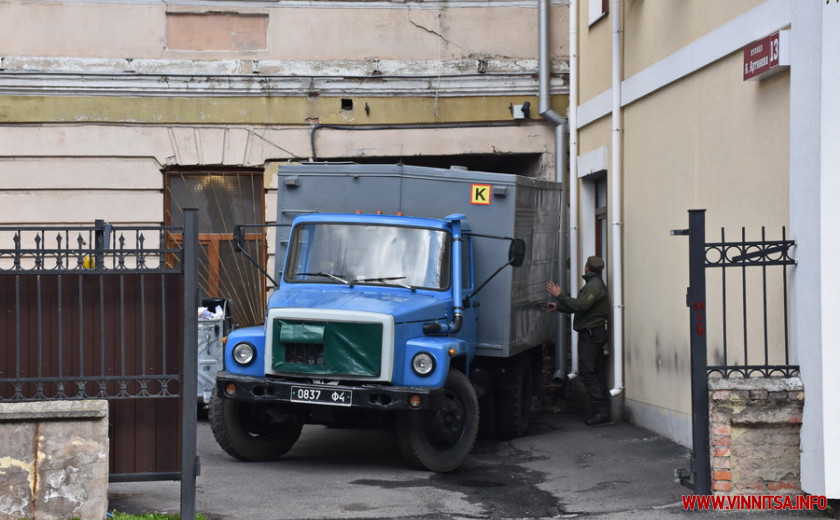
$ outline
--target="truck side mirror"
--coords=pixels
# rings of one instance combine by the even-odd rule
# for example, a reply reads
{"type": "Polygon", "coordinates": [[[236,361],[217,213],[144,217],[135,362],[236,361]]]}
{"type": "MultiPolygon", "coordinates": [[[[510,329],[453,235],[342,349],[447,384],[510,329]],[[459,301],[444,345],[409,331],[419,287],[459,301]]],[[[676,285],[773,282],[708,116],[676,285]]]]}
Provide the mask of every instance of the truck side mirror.
{"type": "Polygon", "coordinates": [[[514,267],[519,267],[524,263],[526,252],[526,242],[522,239],[512,239],[509,249],[508,256],[510,265],[514,267]]]}
{"type": "MultiPolygon", "coordinates": [[[[505,238],[511,241],[508,254],[508,262],[500,267],[472,292],[467,298],[473,298],[483,287],[506,267],[510,265],[516,267],[523,265],[525,259],[526,249],[525,241],[521,239],[515,239],[505,238]]],[[[490,238],[504,238],[502,237],[488,237],[490,238]]],[[[486,235],[478,235],[483,236],[487,237],[486,235]]]]}

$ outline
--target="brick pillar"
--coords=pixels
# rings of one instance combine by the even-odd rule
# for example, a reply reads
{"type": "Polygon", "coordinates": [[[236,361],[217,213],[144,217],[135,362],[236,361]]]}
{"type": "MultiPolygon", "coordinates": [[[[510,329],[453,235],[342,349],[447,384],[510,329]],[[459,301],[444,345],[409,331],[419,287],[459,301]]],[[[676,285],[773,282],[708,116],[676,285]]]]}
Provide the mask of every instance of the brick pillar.
{"type": "Polygon", "coordinates": [[[800,494],[799,437],[804,399],[804,389],[800,378],[762,378],[758,379],[709,379],[712,490],[714,494],[800,494]]]}

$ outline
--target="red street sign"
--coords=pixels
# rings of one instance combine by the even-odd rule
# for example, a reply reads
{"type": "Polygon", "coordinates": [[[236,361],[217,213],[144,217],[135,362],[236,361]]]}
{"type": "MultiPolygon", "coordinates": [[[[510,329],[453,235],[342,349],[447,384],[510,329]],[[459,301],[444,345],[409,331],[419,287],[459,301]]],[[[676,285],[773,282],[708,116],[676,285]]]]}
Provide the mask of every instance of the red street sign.
{"type": "Polygon", "coordinates": [[[780,61],[781,49],[781,43],[780,33],[777,32],[748,45],[744,50],[744,69],[743,80],[747,80],[756,78],[760,79],[772,73],[777,72],[782,64],[788,65],[780,61]]]}

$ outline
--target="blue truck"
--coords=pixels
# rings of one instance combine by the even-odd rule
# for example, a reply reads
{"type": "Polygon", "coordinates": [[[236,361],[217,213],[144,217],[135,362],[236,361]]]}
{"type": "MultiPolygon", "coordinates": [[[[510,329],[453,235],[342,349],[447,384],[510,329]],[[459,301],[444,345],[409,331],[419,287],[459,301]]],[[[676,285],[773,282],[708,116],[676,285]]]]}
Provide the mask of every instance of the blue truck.
{"type": "Polygon", "coordinates": [[[227,338],[208,413],[216,442],[230,455],[241,460],[262,461],[279,459],[293,447],[306,424],[392,428],[404,459],[415,468],[447,473],[459,467],[469,454],[479,433],[507,440],[527,433],[532,399],[542,373],[542,346],[555,340],[556,316],[541,311],[538,304],[545,296],[544,282],[558,274],[560,184],[517,175],[401,165],[369,165],[346,163],[270,164],[277,173],[277,214],[274,280],[275,288],[268,301],[264,325],[233,330],[227,338]]]}

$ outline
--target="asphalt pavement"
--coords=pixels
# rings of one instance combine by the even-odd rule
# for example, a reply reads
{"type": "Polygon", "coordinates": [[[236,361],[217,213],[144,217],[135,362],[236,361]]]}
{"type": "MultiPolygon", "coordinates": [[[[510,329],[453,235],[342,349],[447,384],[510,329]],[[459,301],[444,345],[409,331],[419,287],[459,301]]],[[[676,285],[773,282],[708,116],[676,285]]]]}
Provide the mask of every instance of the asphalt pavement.
{"type": "MultiPolygon", "coordinates": [[[[537,413],[527,436],[506,442],[480,439],[463,467],[447,475],[407,469],[390,431],[356,430],[307,426],[295,447],[280,461],[265,463],[243,463],[230,458],[215,443],[206,420],[198,422],[198,452],[201,459],[201,474],[197,480],[197,509],[212,520],[361,519],[439,520],[482,519],[626,518],[657,519],[700,515],[706,518],[833,518],[832,513],[819,511],[685,511],[683,497],[694,493],[674,480],[674,469],[689,467],[689,450],[663,437],[626,423],[586,427],[577,412],[571,410],[537,413]]],[[[136,482],[109,485],[109,509],[131,513],[178,512],[180,485],[176,482],[136,482]]]]}

